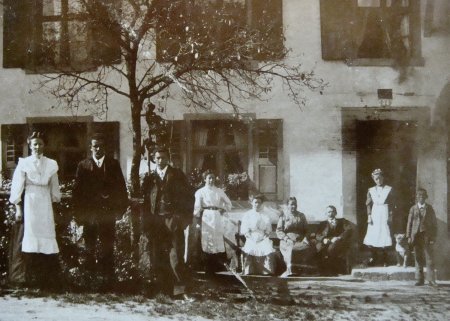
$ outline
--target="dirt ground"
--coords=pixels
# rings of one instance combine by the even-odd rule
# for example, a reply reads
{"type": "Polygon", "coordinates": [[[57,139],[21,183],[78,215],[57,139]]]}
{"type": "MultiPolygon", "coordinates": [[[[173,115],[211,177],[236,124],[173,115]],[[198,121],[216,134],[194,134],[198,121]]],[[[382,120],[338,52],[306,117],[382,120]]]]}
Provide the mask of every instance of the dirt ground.
{"type": "Polygon", "coordinates": [[[149,299],[139,295],[99,294],[48,294],[31,291],[16,291],[2,290],[0,297],[0,321],[35,320],[57,321],[88,320],[128,321],[155,320],[301,320],[325,320],[329,321],[350,320],[406,320],[428,321],[435,320],[448,320],[450,315],[450,281],[439,282],[437,287],[425,286],[416,288],[413,281],[363,281],[348,277],[326,278],[291,278],[287,279],[264,277],[245,277],[248,290],[231,275],[223,275],[213,282],[197,277],[192,284],[191,295],[195,298],[194,302],[175,301],[164,295],[149,299]]]}

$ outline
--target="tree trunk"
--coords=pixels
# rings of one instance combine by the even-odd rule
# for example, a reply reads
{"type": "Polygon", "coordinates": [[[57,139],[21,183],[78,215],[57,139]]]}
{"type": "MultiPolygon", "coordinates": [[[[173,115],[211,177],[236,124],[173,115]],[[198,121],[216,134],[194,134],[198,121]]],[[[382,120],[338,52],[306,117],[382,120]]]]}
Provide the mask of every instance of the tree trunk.
{"type": "Polygon", "coordinates": [[[141,116],[142,104],[137,100],[132,99],[131,104],[132,125],[133,139],[133,152],[130,178],[131,182],[131,197],[140,197],[140,182],[139,171],[141,160],[142,145],[141,122],[141,116]]]}

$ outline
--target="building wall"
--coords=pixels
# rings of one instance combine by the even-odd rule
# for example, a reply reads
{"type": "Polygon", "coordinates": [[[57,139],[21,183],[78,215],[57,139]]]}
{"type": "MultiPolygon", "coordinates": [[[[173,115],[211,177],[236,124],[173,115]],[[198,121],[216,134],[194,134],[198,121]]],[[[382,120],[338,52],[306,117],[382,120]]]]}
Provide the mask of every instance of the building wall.
{"type": "MultiPolygon", "coordinates": [[[[305,91],[306,104],[301,108],[292,104],[282,86],[278,85],[272,90],[270,102],[247,101],[242,103],[246,111],[256,113],[258,118],[284,118],[283,182],[285,198],[290,195],[299,198],[299,208],[311,219],[323,219],[325,207],[333,203],[338,209],[339,214],[355,222],[356,200],[356,185],[349,184],[343,173],[356,171],[355,153],[343,153],[342,132],[342,108],[364,107],[369,108],[378,108],[377,88],[392,88],[394,96],[391,109],[409,107],[429,110],[430,116],[426,128],[435,122],[434,111],[439,94],[449,80],[450,60],[448,56],[450,49],[450,37],[448,31],[449,2],[445,0],[434,0],[433,32],[430,37],[422,37],[422,55],[425,62],[424,66],[411,68],[407,79],[399,84],[398,72],[390,67],[377,67],[349,66],[342,62],[326,62],[321,59],[320,1],[300,0],[284,0],[283,5],[283,16],[287,47],[293,49],[289,63],[301,63],[306,70],[314,69],[316,75],[323,78],[328,84],[323,93],[305,91]]],[[[29,92],[36,87],[37,76],[29,75],[18,69],[0,69],[0,123],[25,123],[27,117],[46,116],[70,116],[71,112],[58,108],[51,108],[57,104],[50,98],[38,92],[29,92]]],[[[439,219],[447,225],[447,141],[436,135],[429,135],[425,127],[423,138],[427,147],[419,156],[417,183],[427,188],[439,219]]],[[[129,110],[127,100],[111,94],[108,121],[120,121],[120,161],[125,173],[132,153],[129,110]]],[[[184,113],[188,112],[176,95],[168,101],[167,118],[172,119],[182,119],[184,113]]],[[[425,1],[421,1],[423,24],[425,1]]],[[[441,236],[447,238],[446,229],[441,228],[441,236]]],[[[81,110],[78,115],[89,114],[81,110]]]]}

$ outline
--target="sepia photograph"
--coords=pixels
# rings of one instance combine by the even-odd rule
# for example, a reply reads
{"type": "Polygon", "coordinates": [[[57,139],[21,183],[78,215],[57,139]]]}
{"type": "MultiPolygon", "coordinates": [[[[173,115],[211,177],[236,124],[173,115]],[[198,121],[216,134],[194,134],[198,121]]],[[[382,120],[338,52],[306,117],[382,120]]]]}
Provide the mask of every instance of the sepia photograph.
{"type": "Polygon", "coordinates": [[[0,321],[34,320],[53,321],[89,320],[140,321],[155,320],[324,321],[433,321],[450,319],[450,0],[0,0],[0,183],[0,321]]]}

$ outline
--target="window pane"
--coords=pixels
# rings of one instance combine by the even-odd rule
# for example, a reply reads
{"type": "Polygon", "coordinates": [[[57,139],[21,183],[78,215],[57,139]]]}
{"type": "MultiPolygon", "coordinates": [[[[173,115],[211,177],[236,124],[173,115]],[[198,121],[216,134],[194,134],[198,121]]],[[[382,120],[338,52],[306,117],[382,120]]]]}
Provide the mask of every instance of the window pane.
{"type": "Polygon", "coordinates": [[[69,27],[69,37],[71,64],[76,66],[77,64],[86,62],[88,57],[88,44],[87,23],[78,21],[72,21],[68,23],[69,27]]]}
{"type": "Polygon", "coordinates": [[[202,172],[209,169],[213,171],[217,174],[219,172],[217,166],[217,157],[216,153],[196,153],[193,156],[194,165],[193,168],[197,168],[201,170],[202,172]]]}
{"type": "Polygon", "coordinates": [[[358,6],[361,7],[380,7],[380,0],[358,0],[358,6]]]}
{"type": "Polygon", "coordinates": [[[235,173],[241,173],[244,171],[242,163],[242,160],[238,152],[228,152],[226,153],[225,154],[225,163],[224,170],[226,174],[235,173]]]}
{"type": "Polygon", "coordinates": [[[60,45],[61,37],[61,22],[44,22],[43,25],[43,57],[44,65],[56,65],[60,63],[61,43],[60,45]]]}
{"type": "Polygon", "coordinates": [[[82,1],[78,0],[69,0],[68,5],[68,12],[71,14],[76,14],[83,13],[85,10],[84,6],[82,1]]]}
{"type": "Polygon", "coordinates": [[[43,16],[48,16],[61,15],[61,0],[43,0],[43,16]]]}
{"type": "Polygon", "coordinates": [[[206,145],[209,146],[216,146],[218,143],[218,129],[217,127],[213,125],[213,127],[209,128],[207,132],[208,133],[207,136],[206,145]]]}

